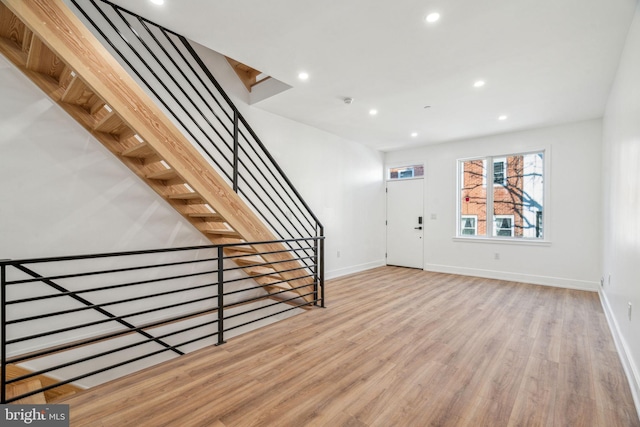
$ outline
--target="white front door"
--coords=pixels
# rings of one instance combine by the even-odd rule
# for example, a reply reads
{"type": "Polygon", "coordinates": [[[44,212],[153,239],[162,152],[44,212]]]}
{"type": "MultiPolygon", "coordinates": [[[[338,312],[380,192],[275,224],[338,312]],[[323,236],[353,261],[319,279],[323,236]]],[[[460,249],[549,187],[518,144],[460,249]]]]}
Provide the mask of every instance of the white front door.
{"type": "Polygon", "coordinates": [[[387,265],[391,265],[423,269],[423,252],[424,248],[423,241],[424,218],[423,209],[423,179],[408,179],[408,180],[387,181],[387,265]]]}

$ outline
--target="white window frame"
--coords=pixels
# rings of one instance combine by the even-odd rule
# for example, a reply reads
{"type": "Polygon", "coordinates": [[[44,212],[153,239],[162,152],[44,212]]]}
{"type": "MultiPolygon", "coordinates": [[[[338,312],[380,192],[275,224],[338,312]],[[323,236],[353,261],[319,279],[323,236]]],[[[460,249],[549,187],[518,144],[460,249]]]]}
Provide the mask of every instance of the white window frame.
{"type": "MultiPolygon", "coordinates": [[[[461,241],[474,242],[502,243],[532,245],[549,245],[551,241],[552,221],[552,212],[550,204],[550,196],[551,170],[550,166],[551,160],[551,146],[546,146],[539,148],[490,156],[477,156],[458,159],[456,167],[457,171],[456,220],[453,239],[461,241]],[[491,171],[491,177],[493,181],[493,165],[494,159],[505,159],[505,169],[506,167],[506,159],[510,156],[533,154],[543,153],[543,211],[541,228],[544,236],[535,238],[518,236],[509,237],[505,236],[494,236],[495,221],[489,221],[491,214],[487,211],[486,228],[486,235],[478,236],[465,235],[461,234],[461,218],[466,215],[461,214],[462,201],[461,196],[464,174],[464,163],[476,160],[483,160],[485,164],[485,174],[482,185],[486,184],[488,172],[491,171]]],[[[494,193],[487,188],[487,208],[493,211],[494,193]]]]}

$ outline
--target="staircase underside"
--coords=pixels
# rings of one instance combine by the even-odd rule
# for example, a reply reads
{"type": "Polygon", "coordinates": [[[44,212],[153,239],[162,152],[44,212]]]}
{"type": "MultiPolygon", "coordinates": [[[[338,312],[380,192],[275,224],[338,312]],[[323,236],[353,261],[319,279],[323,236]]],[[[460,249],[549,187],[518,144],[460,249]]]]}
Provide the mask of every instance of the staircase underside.
{"type": "Polygon", "coordinates": [[[282,291],[289,291],[308,302],[314,301],[312,280],[297,261],[279,244],[265,244],[255,247],[246,242],[277,240],[262,222],[191,145],[191,144],[115,60],[60,0],[3,0],[0,4],[0,52],[5,56],[52,99],[214,244],[241,243],[226,254],[269,293],[279,293],[274,299],[283,297],[282,291]],[[257,252],[279,252],[262,255],[257,252]]]}

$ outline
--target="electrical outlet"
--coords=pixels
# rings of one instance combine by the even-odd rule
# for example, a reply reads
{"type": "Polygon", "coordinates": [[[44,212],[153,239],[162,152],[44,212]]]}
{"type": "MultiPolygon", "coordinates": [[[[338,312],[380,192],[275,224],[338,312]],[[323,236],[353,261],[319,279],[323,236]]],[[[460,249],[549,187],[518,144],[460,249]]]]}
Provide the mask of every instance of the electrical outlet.
{"type": "Polygon", "coordinates": [[[494,259],[496,260],[500,260],[500,254],[496,252],[495,254],[494,252],[494,259]]]}
{"type": "Polygon", "coordinates": [[[602,276],[600,281],[601,287],[604,287],[604,277],[602,276]]]}
{"type": "Polygon", "coordinates": [[[632,303],[630,302],[628,302],[628,317],[631,322],[632,319],[632,303]]]}

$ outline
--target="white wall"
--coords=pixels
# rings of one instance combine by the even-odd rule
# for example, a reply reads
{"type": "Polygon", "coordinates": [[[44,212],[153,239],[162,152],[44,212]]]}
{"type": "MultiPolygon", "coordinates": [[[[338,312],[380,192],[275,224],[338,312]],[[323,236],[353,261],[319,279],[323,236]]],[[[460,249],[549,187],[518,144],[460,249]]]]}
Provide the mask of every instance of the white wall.
{"type": "Polygon", "coordinates": [[[637,408],[640,412],[640,54],[640,3],[638,3],[614,84],[608,102],[604,118],[603,167],[604,188],[603,231],[604,240],[603,261],[604,287],[601,293],[604,305],[629,377],[631,381],[637,408]],[[632,314],[629,320],[628,303],[632,303],[632,314]]]}
{"type": "Polygon", "coordinates": [[[249,95],[224,57],[206,48],[193,43],[194,47],[254,130],[325,227],[326,243],[325,251],[326,261],[326,276],[330,278],[378,266],[384,265],[385,242],[384,237],[384,207],[383,154],[359,144],[320,130],[274,115],[249,104],[249,95]]]}
{"type": "Polygon", "coordinates": [[[386,153],[386,163],[390,165],[425,163],[425,251],[425,270],[478,276],[581,289],[596,290],[601,273],[600,264],[600,192],[601,120],[594,120],[564,125],[485,137],[386,153]],[[456,176],[457,158],[507,154],[542,149],[546,149],[550,167],[548,178],[550,184],[549,205],[545,207],[545,233],[549,243],[510,243],[456,239],[456,176]],[[497,252],[500,260],[494,259],[497,252]]]}

